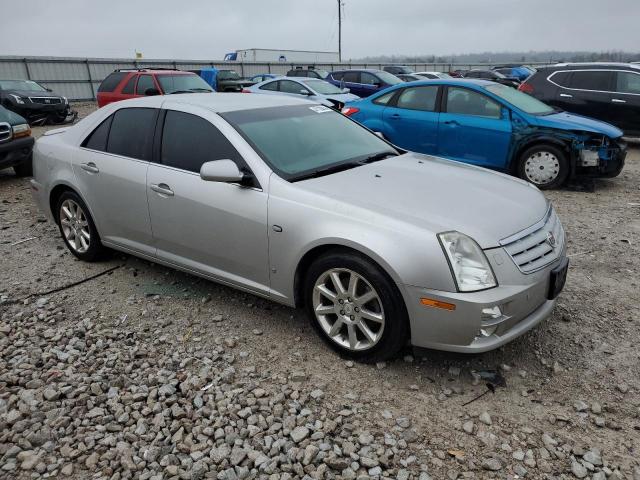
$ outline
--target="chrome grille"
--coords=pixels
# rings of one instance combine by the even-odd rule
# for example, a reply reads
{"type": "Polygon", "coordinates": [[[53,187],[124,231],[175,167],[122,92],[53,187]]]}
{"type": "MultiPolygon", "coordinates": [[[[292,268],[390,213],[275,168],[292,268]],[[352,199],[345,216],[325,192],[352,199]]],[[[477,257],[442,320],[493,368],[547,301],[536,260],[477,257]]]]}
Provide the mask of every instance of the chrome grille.
{"type": "Polygon", "coordinates": [[[11,139],[12,137],[12,128],[10,124],[5,122],[0,122],[0,143],[5,142],[11,139]]]}
{"type": "Polygon", "coordinates": [[[41,104],[58,104],[62,103],[62,102],[61,98],[57,97],[29,97],[30,101],[34,103],[41,104]]]}
{"type": "Polygon", "coordinates": [[[564,231],[560,221],[554,210],[550,208],[542,221],[535,225],[517,234],[505,239],[500,242],[520,270],[525,274],[534,272],[550,264],[560,256],[564,246],[564,231]]]}

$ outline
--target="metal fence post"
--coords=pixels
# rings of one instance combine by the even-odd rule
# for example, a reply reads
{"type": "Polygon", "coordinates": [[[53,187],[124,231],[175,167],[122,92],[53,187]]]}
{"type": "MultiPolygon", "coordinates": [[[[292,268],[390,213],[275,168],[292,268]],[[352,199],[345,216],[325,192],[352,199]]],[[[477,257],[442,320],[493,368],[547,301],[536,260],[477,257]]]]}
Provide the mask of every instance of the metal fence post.
{"type": "Polygon", "coordinates": [[[89,85],[91,90],[92,96],[94,100],[96,99],[96,95],[92,79],[91,71],[89,63],[89,58],[85,59],[85,63],[87,70],[89,85]]]}
{"type": "Polygon", "coordinates": [[[28,81],[32,79],[27,58],[24,58],[23,60],[25,67],[28,81]]]}

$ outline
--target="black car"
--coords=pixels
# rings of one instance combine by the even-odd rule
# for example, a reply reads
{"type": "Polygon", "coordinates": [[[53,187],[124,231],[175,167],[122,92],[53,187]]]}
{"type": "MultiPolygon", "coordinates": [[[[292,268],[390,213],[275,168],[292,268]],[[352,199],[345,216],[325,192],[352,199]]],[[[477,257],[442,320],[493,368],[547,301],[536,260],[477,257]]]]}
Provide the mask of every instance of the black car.
{"type": "Polygon", "coordinates": [[[328,71],[321,69],[317,69],[310,67],[306,69],[302,68],[295,68],[287,72],[286,77],[300,77],[315,78],[324,80],[328,77],[329,73],[328,71]]]}
{"type": "Polygon", "coordinates": [[[469,78],[482,79],[491,81],[515,88],[519,87],[520,83],[517,79],[508,77],[496,71],[492,70],[486,70],[476,69],[474,70],[469,70],[463,74],[464,78],[469,78]]]}
{"type": "Polygon", "coordinates": [[[389,65],[391,66],[384,66],[382,70],[395,75],[400,74],[411,74],[415,73],[413,69],[407,66],[389,65]]]}
{"type": "Polygon", "coordinates": [[[11,168],[12,166],[17,176],[27,176],[32,175],[32,158],[31,154],[34,143],[34,139],[31,135],[31,130],[25,118],[22,117],[15,113],[0,106],[0,169],[11,168]]]}
{"type": "Polygon", "coordinates": [[[595,118],[612,124],[623,130],[627,136],[640,136],[640,65],[615,63],[584,63],[580,64],[560,64],[549,67],[541,67],[520,86],[520,90],[531,95],[548,104],[565,111],[595,118]]]}
{"type": "Polygon", "coordinates": [[[47,122],[56,123],[62,123],[69,120],[72,115],[67,98],[63,96],[53,93],[51,89],[46,88],[34,81],[28,80],[4,80],[0,79],[0,104],[10,110],[27,119],[30,124],[34,124],[47,122]]]}

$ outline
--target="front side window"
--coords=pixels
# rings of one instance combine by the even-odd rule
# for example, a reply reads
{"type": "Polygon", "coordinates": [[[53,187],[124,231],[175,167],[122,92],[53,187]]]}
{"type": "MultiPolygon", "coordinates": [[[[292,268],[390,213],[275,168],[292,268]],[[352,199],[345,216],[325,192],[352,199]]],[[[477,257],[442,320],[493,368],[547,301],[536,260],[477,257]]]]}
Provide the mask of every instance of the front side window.
{"type": "Polygon", "coordinates": [[[107,144],[107,152],[123,156],[141,160],[150,160],[151,156],[151,149],[157,113],[156,109],[148,108],[124,108],[114,113],[107,144]]]}
{"type": "Polygon", "coordinates": [[[406,109],[426,111],[430,111],[432,112],[436,110],[436,102],[438,91],[438,86],[425,86],[419,87],[406,88],[399,96],[397,102],[397,107],[406,109]]]}
{"type": "Polygon", "coordinates": [[[211,92],[212,88],[199,76],[194,74],[162,74],[155,77],[157,79],[164,93],[167,94],[178,92],[211,92]]]}
{"type": "Polygon", "coordinates": [[[300,85],[299,83],[287,80],[281,80],[280,83],[279,90],[284,93],[296,94],[301,95],[301,90],[305,90],[304,86],[300,85]]]}
{"type": "Polygon", "coordinates": [[[574,71],[570,78],[570,88],[583,90],[604,91],[611,91],[613,72],[594,70],[592,71],[574,71]]]}
{"type": "Polygon", "coordinates": [[[376,72],[377,78],[378,76],[378,82],[381,82],[380,81],[386,85],[394,85],[403,83],[403,81],[394,75],[390,73],[382,71],[378,71],[380,72],[376,72]]]}
{"type": "Polygon", "coordinates": [[[243,163],[238,152],[218,129],[208,121],[196,115],[169,110],[166,115],[163,130],[161,152],[161,164],[192,172],[199,173],[203,163],[216,160],[227,159],[235,161],[241,167],[243,163]]]}
{"type": "Polygon", "coordinates": [[[468,89],[456,87],[448,87],[447,94],[447,107],[446,109],[448,113],[457,114],[471,115],[492,118],[501,118],[501,109],[500,105],[485,95],[468,89]]]}
{"type": "Polygon", "coordinates": [[[334,85],[329,83],[322,80],[314,79],[304,80],[304,84],[309,86],[312,90],[320,94],[326,95],[339,94],[343,94],[342,90],[334,85]]]}
{"type": "Polygon", "coordinates": [[[278,89],[278,85],[279,81],[273,81],[268,83],[267,83],[259,87],[262,90],[273,91],[277,91],[278,89]]]}
{"type": "Polygon", "coordinates": [[[344,82],[351,83],[360,83],[360,72],[354,71],[349,71],[344,73],[344,75],[342,79],[344,82]]]}
{"type": "Polygon", "coordinates": [[[315,105],[301,105],[297,106],[275,107],[229,112],[222,115],[253,147],[276,173],[287,180],[294,181],[320,169],[330,168],[348,163],[355,163],[382,152],[397,153],[390,145],[363,127],[331,109],[315,105]]]}
{"type": "Polygon", "coordinates": [[[616,74],[616,92],[623,93],[640,94],[640,74],[637,74],[630,72],[617,71],[616,74]]]}
{"type": "Polygon", "coordinates": [[[379,84],[381,83],[379,79],[373,75],[367,72],[361,72],[360,81],[360,83],[368,85],[374,85],[379,84]]]}

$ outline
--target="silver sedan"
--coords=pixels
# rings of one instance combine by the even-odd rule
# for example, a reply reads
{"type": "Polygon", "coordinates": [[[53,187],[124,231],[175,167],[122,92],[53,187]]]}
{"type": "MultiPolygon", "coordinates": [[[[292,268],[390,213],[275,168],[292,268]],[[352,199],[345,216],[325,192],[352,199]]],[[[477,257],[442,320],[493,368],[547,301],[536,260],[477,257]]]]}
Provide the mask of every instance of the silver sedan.
{"type": "Polygon", "coordinates": [[[357,100],[361,98],[353,94],[349,93],[349,89],[341,89],[330,83],[320,79],[310,78],[281,77],[276,79],[270,79],[252,86],[244,89],[243,92],[247,93],[275,95],[286,95],[309,100],[339,110],[341,110],[345,103],[357,100]]]}
{"type": "Polygon", "coordinates": [[[483,352],[503,345],[550,316],[567,272],[564,232],[555,211],[538,189],[518,179],[468,165],[402,151],[332,109],[303,100],[275,96],[235,94],[192,94],[150,97],[114,103],[95,112],[72,127],[49,132],[35,143],[33,192],[42,210],[58,225],[64,242],[74,255],[89,262],[98,259],[106,247],[119,250],[256,294],[287,305],[304,307],[321,337],[339,352],[363,361],[378,361],[394,355],[406,345],[462,352],[483,352]]]}

